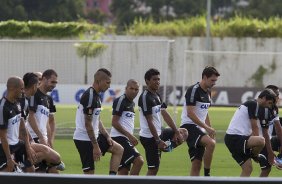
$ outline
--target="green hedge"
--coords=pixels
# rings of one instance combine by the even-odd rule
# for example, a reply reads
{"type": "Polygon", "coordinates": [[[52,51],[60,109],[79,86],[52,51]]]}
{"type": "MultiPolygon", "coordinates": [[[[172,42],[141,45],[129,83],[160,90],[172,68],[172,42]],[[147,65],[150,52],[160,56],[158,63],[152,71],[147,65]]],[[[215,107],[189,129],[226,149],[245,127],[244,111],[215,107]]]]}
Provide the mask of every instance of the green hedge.
{"type": "MultiPolygon", "coordinates": [[[[261,20],[250,18],[237,17],[227,20],[223,20],[211,21],[211,35],[215,37],[278,37],[282,37],[282,18],[271,18],[267,20],[261,20]]],[[[167,22],[155,23],[151,20],[146,21],[142,20],[137,20],[127,29],[127,34],[134,35],[142,35],[165,36],[169,37],[180,36],[205,36],[206,32],[206,21],[204,16],[199,17],[195,17],[185,20],[176,20],[171,22],[167,22]]]]}
{"type": "Polygon", "coordinates": [[[80,34],[90,32],[88,33],[95,32],[103,32],[106,30],[101,26],[84,22],[63,22],[49,23],[38,21],[32,21],[24,22],[12,20],[8,20],[10,21],[4,21],[0,22],[0,37],[5,38],[41,38],[61,38],[78,37],[80,34]]]}

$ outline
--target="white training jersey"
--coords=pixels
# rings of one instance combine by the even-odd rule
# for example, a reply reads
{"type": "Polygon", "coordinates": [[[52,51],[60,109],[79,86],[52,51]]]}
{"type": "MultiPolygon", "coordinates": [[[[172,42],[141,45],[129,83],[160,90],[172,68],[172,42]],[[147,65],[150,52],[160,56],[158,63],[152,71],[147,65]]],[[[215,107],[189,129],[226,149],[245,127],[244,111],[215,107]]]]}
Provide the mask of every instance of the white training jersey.
{"type": "MultiPolygon", "coordinates": [[[[112,108],[113,109],[112,114],[113,115],[121,116],[120,117],[119,122],[122,127],[127,131],[132,134],[133,134],[134,128],[134,122],[135,114],[134,109],[135,103],[127,98],[125,94],[121,96],[114,100],[112,108]]],[[[112,127],[110,132],[110,136],[113,137],[123,136],[126,137],[126,136],[113,127],[112,127]]]]}
{"type": "Polygon", "coordinates": [[[263,136],[262,129],[264,128],[268,128],[268,132],[270,139],[272,136],[273,131],[274,127],[274,124],[278,122],[279,123],[280,123],[278,111],[278,107],[276,106],[271,107],[273,108],[260,108],[259,113],[259,117],[260,121],[258,123],[259,128],[259,132],[260,136],[263,136]],[[261,110],[261,114],[260,112],[261,110]]]}
{"type": "Polygon", "coordinates": [[[80,104],[78,106],[76,113],[76,130],[75,128],[73,139],[78,140],[86,141],[90,141],[87,131],[85,127],[85,115],[92,116],[92,124],[94,132],[96,139],[98,138],[99,130],[99,126],[101,107],[101,102],[99,94],[93,89],[95,88],[89,87],[83,94],[80,100],[80,104]]]}
{"type": "MultiPolygon", "coordinates": [[[[37,125],[39,130],[43,136],[46,141],[48,140],[47,133],[47,125],[49,118],[50,110],[49,95],[47,95],[43,93],[38,89],[34,96],[32,96],[28,99],[29,101],[29,110],[31,110],[35,112],[35,117],[37,121],[37,125]]],[[[32,138],[38,138],[37,134],[34,131],[30,125],[28,121],[26,125],[26,126],[32,138]]]]}
{"type": "Polygon", "coordinates": [[[154,137],[153,136],[149,128],[146,117],[148,115],[152,115],[153,119],[153,124],[155,127],[158,135],[162,134],[161,133],[162,127],[161,114],[161,110],[162,108],[166,108],[166,106],[162,101],[159,95],[160,94],[154,94],[147,90],[144,90],[140,96],[138,102],[139,109],[140,113],[140,130],[139,135],[143,137],[150,138],[154,137]]]}
{"type": "Polygon", "coordinates": [[[250,100],[241,105],[236,111],[233,116],[226,132],[228,134],[235,135],[239,135],[250,136],[252,133],[251,123],[250,119],[258,119],[258,114],[259,106],[256,100],[250,100]]]}
{"type": "MultiPolygon", "coordinates": [[[[19,130],[21,118],[21,114],[20,105],[18,102],[12,103],[8,101],[4,96],[0,101],[0,129],[6,129],[7,131],[7,140],[9,145],[14,145],[18,143],[19,141],[19,130]]],[[[1,141],[0,139],[0,143],[1,145],[1,141]]]]}
{"type": "Polygon", "coordinates": [[[197,125],[188,117],[187,110],[187,106],[195,106],[195,112],[194,110],[195,115],[199,118],[200,121],[205,123],[206,117],[207,119],[208,112],[209,106],[210,108],[211,102],[210,93],[205,91],[201,88],[199,83],[196,83],[188,88],[185,95],[185,101],[183,107],[181,118],[181,125],[188,124],[193,124],[197,125]]]}

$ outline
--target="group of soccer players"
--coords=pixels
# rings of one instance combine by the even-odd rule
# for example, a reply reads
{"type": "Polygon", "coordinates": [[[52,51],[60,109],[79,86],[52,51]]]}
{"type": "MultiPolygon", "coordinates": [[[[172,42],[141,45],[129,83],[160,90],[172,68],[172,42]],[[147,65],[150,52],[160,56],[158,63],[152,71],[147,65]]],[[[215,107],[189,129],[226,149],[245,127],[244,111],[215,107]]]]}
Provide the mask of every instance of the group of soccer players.
{"type": "MultiPolygon", "coordinates": [[[[127,81],[125,93],[114,100],[112,107],[112,127],[109,133],[100,119],[101,105],[100,93],[105,91],[110,87],[112,75],[110,71],[104,68],[98,69],[94,76],[94,83],[82,94],[76,113],[76,127],[73,137],[74,143],[80,156],[83,173],[88,174],[95,174],[95,161],[99,161],[101,157],[107,152],[111,153],[109,175],[138,175],[144,163],[144,159],[135,147],[140,142],[144,148],[147,165],[147,175],[157,175],[160,165],[161,153],[171,151],[185,141],[189,148],[188,152],[192,163],[190,172],[190,176],[199,176],[203,161],[204,169],[204,176],[210,176],[212,158],[216,143],[215,138],[215,130],[211,125],[208,113],[211,102],[211,90],[220,75],[216,68],[208,66],[203,69],[201,81],[189,87],[186,92],[181,119],[181,124],[179,129],[166,109],[168,107],[162,100],[158,92],[160,85],[160,72],[156,69],[152,68],[147,71],[144,76],[146,87],[139,97],[138,104],[140,115],[139,121],[140,125],[139,139],[134,135],[135,113],[135,105],[134,100],[137,96],[140,87],[138,81],[131,79],[127,81]],[[162,117],[169,128],[163,128],[162,117]]],[[[26,172],[40,172],[57,173],[65,168],[59,154],[53,148],[53,144],[55,129],[55,122],[54,115],[56,109],[52,99],[48,93],[54,89],[57,83],[57,73],[50,68],[42,73],[27,73],[22,77],[10,77],[7,82],[7,92],[0,101],[0,171],[15,172],[22,170],[26,172]]],[[[261,176],[268,176],[271,170],[271,166],[275,163],[278,167],[282,167],[276,163],[280,160],[275,156],[274,151],[282,152],[282,133],[279,119],[277,103],[279,99],[279,90],[277,86],[270,85],[259,94],[258,99],[249,100],[241,105],[235,113],[226,132],[225,143],[236,162],[241,166],[242,170],[241,176],[250,176],[252,169],[251,159],[261,164],[261,176]],[[272,137],[273,126],[275,127],[276,137],[272,137]]]]}
{"type": "Polygon", "coordinates": [[[21,78],[17,76],[10,77],[7,81],[7,88],[6,92],[0,101],[0,137],[1,141],[0,152],[0,171],[9,172],[30,172],[57,173],[65,168],[59,154],[53,149],[54,125],[54,118],[53,114],[56,110],[52,98],[47,94],[54,89],[57,83],[57,74],[53,69],[46,70],[41,76],[41,73],[27,73],[21,78]]]}

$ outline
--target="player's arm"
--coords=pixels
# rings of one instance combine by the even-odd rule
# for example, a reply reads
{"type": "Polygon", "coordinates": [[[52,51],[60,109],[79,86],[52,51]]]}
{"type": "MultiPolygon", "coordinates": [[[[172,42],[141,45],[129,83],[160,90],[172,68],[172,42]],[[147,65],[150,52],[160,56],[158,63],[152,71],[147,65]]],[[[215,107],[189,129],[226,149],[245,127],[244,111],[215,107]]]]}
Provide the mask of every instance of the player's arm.
{"type": "Polygon", "coordinates": [[[274,161],[275,154],[274,153],[272,149],[272,148],[268,132],[268,127],[262,127],[262,132],[263,136],[265,139],[265,144],[267,151],[268,157],[268,161],[270,165],[273,165],[274,161]]]}
{"type": "Polygon", "coordinates": [[[210,136],[214,136],[215,134],[215,130],[204,122],[203,122],[199,119],[195,113],[195,108],[197,107],[190,105],[186,106],[187,108],[187,114],[190,119],[196,124],[201,127],[205,129],[210,136]]]}
{"type": "Polygon", "coordinates": [[[259,130],[257,122],[257,119],[255,119],[251,118],[250,121],[251,122],[252,136],[259,136],[259,130]]]}
{"type": "MultiPolygon", "coordinates": [[[[181,140],[183,140],[183,137],[180,132],[175,123],[171,117],[170,115],[165,108],[163,108],[161,109],[161,113],[162,115],[164,120],[168,125],[173,130],[175,134],[174,139],[181,140]]],[[[178,142],[175,140],[174,140],[174,141],[178,142]]]]}
{"type": "Polygon", "coordinates": [[[39,143],[46,145],[48,145],[46,141],[43,136],[43,135],[39,129],[38,126],[37,120],[35,116],[35,112],[33,110],[29,110],[29,112],[28,121],[31,127],[35,133],[37,135],[39,139],[39,143]]]}
{"type": "Polygon", "coordinates": [[[25,126],[24,118],[22,118],[21,117],[19,130],[20,136],[24,141],[26,150],[28,157],[28,159],[32,162],[30,163],[35,163],[36,161],[36,154],[35,152],[31,147],[29,140],[29,136],[27,130],[25,126]]]}
{"type": "Polygon", "coordinates": [[[85,127],[87,132],[87,134],[93,146],[93,159],[96,161],[100,160],[101,155],[101,151],[98,144],[94,131],[92,124],[92,120],[93,118],[92,114],[84,114],[85,127]]]}
{"type": "Polygon", "coordinates": [[[7,170],[5,171],[12,172],[14,168],[14,167],[16,164],[12,158],[12,156],[10,152],[9,146],[7,138],[7,129],[2,129],[1,127],[0,132],[0,134],[1,144],[7,160],[7,170]]]}
{"type": "MultiPolygon", "coordinates": [[[[207,114],[205,122],[206,125],[212,128],[211,123],[209,116],[209,114],[207,114]]],[[[210,134],[209,136],[214,139],[215,138],[215,134],[210,134]]]]}
{"type": "Polygon", "coordinates": [[[281,152],[282,154],[282,128],[280,122],[280,120],[275,120],[274,123],[275,131],[278,139],[280,143],[280,150],[278,150],[280,154],[281,152]]]}
{"type": "Polygon", "coordinates": [[[99,130],[102,135],[106,137],[108,144],[112,146],[113,145],[113,141],[110,136],[108,132],[104,126],[101,120],[99,118],[99,130]]]}
{"type": "Polygon", "coordinates": [[[50,128],[50,133],[48,134],[50,134],[48,138],[49,142],[49,143],[51,146],[52,147],[55,137],[56,128],[56,124],[55,120],[54,113],[50,113],[49,118],[49,119],[48,123],[50,128]]]}
{"type": "Polygon", "coordinates": [[[167,146],[165,142],[159,138],[157,131],[153,123],[153,118],[152,114],[149,114],[145,116],[146,118],[149,129],[155,140],[158,146],[158,148],[163,149],[165,149],[167,146]]]}
{"type": "Polygon", "coordinates": [[[124,130],[123,126],[119,123],[120,117],[119,115],[113,115],[112,118],[112,126],[122,134],[126,136],[126,138],[127,136],[132,145],[136,146],[138,143],[138,139],[133,135],[125,129],[124,130]]]}

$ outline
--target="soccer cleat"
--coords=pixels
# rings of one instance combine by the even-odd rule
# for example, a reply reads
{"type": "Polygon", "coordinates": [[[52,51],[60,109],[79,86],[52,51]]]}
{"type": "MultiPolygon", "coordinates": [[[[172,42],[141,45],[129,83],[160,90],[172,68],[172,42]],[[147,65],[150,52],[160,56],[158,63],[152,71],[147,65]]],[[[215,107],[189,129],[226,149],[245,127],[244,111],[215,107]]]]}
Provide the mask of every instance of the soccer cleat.
{"type": "Polygon", "coordinates": [[[277,169],[282,170],[282,159],[278,157],[275,157],[274,161],[274,165],[275,165],[277,169]]]}
{"type": "Polygon", "coordinates": [[[164,150],[163,148],[163,152],[172,152],[173,148],[173,146],[170,140],[169,140],[165,142],[167,146],[164,150]]]}
{"type": "Polygon", "coordinates": [[[56,166],[56,169],[60,171],[64,171],[65,169],[65,164],[61,161],[59,165],[56,166]]]}

